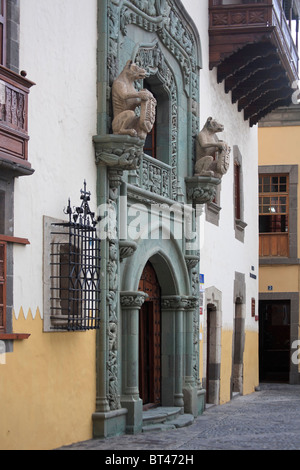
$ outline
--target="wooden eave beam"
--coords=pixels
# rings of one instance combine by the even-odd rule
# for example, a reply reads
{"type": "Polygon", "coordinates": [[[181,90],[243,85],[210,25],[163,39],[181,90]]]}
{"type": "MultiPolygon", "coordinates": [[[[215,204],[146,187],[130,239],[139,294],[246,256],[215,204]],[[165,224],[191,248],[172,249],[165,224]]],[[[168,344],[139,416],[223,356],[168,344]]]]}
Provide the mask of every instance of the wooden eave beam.
{"type": "Polygon", "coordinates": [[[291,89],[287,87],[282,87],[281,89],[273,90],[268,91],[258,99],[252,102],[248,107],[244,109],[244,115],[245,121],[256,115],[258,111],[260,112],[269,107],[270,104],[275,102],[279,99],[288,99],[291,95],[291,89]]]}
{"type": "Polygon", "coordinates": [[[258,99],[265,94],[272,90],[277,90],[283,87],[283,86],[287,86],[288,81],[285,76],[283,78],[282,73],[281,72],[278,76],[268,82],[255,89],[245,97],[238,101],[238,111],[242,111],[242,110],[247,108],[251,103],[258,99]]]}
{"type": "Polygon", "coordinates": [[[261,57],[257,57],[246,66],[242,69],[239,70],[239,72],[235,73],[225,80],[225,92],[227,93],[232,90],[241,86],[243,82],[247,80],[251,75],[255,74],[259,71],[280,64],[280,61],[277,55],[273,52],[268,55],[261,57]]]}
{"type": "Polygon", "coordinates": [[[269,42],[266,41],[258,43],[256,42],[250,44],[246,44],[243,48],[235,52],[230,56],[218,65],[217,70],[217,75],[218,83],[220,83],[224,80],[241,71],[260,57],[265,57],[271,54],[276,52],[278,50],[269,42]]]}
{"type": "Polygon", "coordinates": [[[279,107],[284,106],[290,106],[291,104],[291,98],[285,98],[283,99],[279,99],[272,103],[266,108],[265,109],[260,111],[257,115],[253,116],[249,121],[250,127],[257,124],[261,119],[279,107]]]}
{"type": "Polygon", "coordinates": [[[235,88],[232,92],[232,102],[235,103],[245,97],[254,90],[258,87],[273,79],[274,75],[281,71],[283,76],[285,75],[285,71],[283,70],[281,65],[275,65],[277,66],[272,66],[268,69],[259,70],[246,80],[239,87],[235,88]]]}

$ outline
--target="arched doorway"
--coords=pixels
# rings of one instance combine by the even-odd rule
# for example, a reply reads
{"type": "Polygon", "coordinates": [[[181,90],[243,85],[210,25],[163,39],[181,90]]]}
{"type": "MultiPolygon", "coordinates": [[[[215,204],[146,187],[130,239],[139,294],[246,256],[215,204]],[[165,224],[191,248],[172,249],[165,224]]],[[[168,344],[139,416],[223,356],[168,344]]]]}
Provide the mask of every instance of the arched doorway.
{"type": "Polygon", "coordinates": [[[139,389],[140,397],[143,401],[143,406],[148,408],[152,406],[157,406],[161,404],[161,291],[154,268],[150,262],[147,262],[142,274],[138,289],[146,293],[148,297],[141,308],[139,316],[139,389]]]}

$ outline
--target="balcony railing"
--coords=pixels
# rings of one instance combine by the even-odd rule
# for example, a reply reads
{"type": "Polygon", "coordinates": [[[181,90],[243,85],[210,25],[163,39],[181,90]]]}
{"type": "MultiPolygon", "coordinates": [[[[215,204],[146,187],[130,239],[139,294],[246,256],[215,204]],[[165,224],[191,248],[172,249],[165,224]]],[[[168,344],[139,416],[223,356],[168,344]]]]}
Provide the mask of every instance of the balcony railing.
{"type": "Polygon", "coordinates": [[[0,65],[0,165],[14,170],[18,167],[18,171],[30,172],[31,166],[28,160],[28,142],[29,138],[28,131],[28,97],[30,88],[35,84],[23,76],[19,75],[0,65]]]}
{"type": "Polygon", "coordinates": [[[218,82],[225,80],[225,88],[226,92],[233,90],[233,102],[239,101],[239,109],[245,109],[245,102],[247,109],[244,119],[249,119],[253,125],[270,110],[269,102],[271,106],[286,105],[290,102],[295,84],[298,80],[298,53],[291,30],[283,9],[281,0],[268,0],[256,1],[242,0],[233,2],[221,0],[210,0],[210,24],[209,28],[210,42],[210,69],[217,67],[218,82]],[[272,83],[280,78],[280,83],[272,83]],[[263,102],[264,93],[267,98],[263,102]],[[277,97],[276,90],[280,90],[277,97]]]}

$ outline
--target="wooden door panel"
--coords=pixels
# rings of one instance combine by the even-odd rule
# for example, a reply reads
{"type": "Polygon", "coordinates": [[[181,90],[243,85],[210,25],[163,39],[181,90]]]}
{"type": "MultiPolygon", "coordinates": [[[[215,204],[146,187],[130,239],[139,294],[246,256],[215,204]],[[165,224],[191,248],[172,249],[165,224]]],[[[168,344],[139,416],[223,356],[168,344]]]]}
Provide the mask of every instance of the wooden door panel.
{"type": "Polygon", "coordinates": [[[150,403],[154,405],[159,405],[161,401],[161,320],[160,297],[160,287],[154,270],[151,264],[147,263],[143,272],[138,289],[148,294],[148,296],[140,311],[139,340],[140,347],[139,352],[139,380],[140,396],[143,400],[144,405],[150,403]]]}

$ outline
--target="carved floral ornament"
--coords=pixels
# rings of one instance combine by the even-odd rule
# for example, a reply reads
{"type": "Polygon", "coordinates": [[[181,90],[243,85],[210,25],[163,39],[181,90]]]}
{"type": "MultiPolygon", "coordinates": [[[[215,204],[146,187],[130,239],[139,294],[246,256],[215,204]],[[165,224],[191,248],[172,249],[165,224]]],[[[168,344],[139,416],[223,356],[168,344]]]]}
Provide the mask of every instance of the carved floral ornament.
{"type": "Polygon", "coordinates": [[[162,298],[161,302],[161,306],[163,310],[192,310],[196,309],[199,305],[199,301],[198,297],[176,296],[166,296],[162,298]]]}
{"type": "Polygon", "coordinates": [[[146,293],[142,292],[121,292],[120,295],[120,300],[122,308],[123,309],[140,309],[143,304],[148,296],[146,293]]]}
{"type": "Polygon", "coordinates": [[[177,59],[184,71],[186,77],[186,82],[189,83],[191,78],[191,72],[197,73],[197,69],[195,47],[196,49],[195,39],[188,27],[187,22],[183,20],[175,4],[174,0],[133,0],[130,2],[125,0],[123,3],[120,16],[121,20],[121,30],[123,35],[127,36],[127,27],[130,23],[141,27],[147,31],[156,32],[163,43],[177,59]]]}

